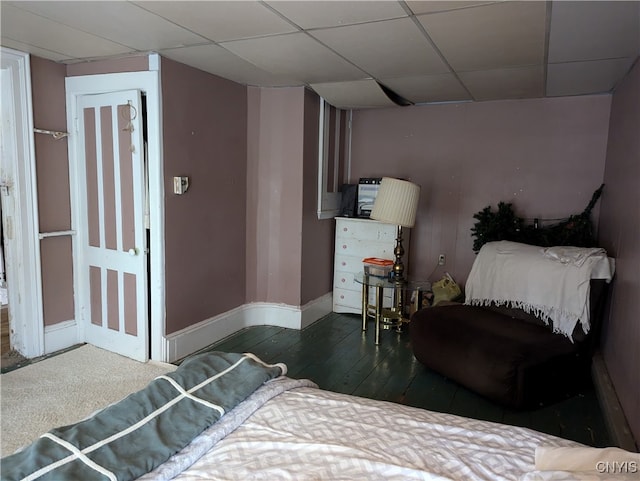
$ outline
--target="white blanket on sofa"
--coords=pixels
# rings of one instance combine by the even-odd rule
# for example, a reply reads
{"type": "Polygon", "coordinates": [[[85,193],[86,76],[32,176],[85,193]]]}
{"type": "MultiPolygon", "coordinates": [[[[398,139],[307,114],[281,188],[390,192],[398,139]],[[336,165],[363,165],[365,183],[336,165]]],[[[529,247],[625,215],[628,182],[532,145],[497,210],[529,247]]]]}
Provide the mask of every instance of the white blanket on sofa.
{"type": "Polygon", "coordinates": [[[611,265],[604,249],[586,249],[571,247],[561,247],[545,248],[508,241],[487,242],[481,249],[473,265],[465,287],[465,304],[483,306],[494,305],[518,308],[535,315],[551,325],[554,331],[570,338],[579,320],[585,334],[590,330],[589,306],[590,281],[596,271],[599,277],[609,281],[613,274],[611,265]]]}

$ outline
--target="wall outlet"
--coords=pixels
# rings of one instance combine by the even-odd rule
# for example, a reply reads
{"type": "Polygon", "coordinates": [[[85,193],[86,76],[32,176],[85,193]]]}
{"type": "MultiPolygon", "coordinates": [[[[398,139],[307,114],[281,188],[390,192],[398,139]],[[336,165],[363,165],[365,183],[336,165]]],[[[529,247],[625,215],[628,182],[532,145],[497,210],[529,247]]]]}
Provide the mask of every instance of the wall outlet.
{"type": "Polygon", "coordinates": [[[440,254],[438,257],[438,265],[442,266],[445,265],[446,260],[445,255],[446,254],[440,254]]]}

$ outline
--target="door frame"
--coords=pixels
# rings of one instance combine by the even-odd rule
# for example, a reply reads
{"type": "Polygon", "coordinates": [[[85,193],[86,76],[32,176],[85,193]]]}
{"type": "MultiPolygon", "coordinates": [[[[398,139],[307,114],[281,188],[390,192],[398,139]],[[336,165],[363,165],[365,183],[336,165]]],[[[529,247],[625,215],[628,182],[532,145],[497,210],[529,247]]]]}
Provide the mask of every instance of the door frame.
{"type": "Polygon", "coordinates": [[[12,348],[29,358],[43,355],[45,350],[41,271],[35,154],[30,63],[30,54],[2,47],[1,52],[2,70],[8,71],[12,81],[11,85],[13,101],[8,106],[3,102],[2,115],[8,114],[6,109],[12,109],[15,131],[14,139],[16,155],[11,157],[8,165],[3,165],[8,160],[2,157],[3,177],[0,181],[4,189],[14,190],[14,212],[3,212],[2,216],[10,216],[11,230],[7,243],[10,247],[5,254],[5,262],[9,283],[9,301],[11,340],[12,348]],[[4,178],[8,169],[11,178],[4,178]]]}
{"type": "MultiPolygon", "coordinates": [[[[150,54],[149,59],[150,71],[106,74],[71,77],[65,79],[66,91],[67,125],[71,134],[69,140],[69,156],[71,195],[72,227],[81,224],[79,204],[78,179],[77,171],[80,157],[77,152],[78,145],[79,117],[77,106],[78,97],[86,95],[106,93],[123,90],[140,90],[146,95],[148,176],[151,233],[148,247],[150,251],[150,273],[147,283],[148,296],[150,296],[149,328],[150,342],[150,359],[164,362],[168,358],[165,346],[165,313],[164,224],[164,195],[163,174],[160,70],[160,62],[158,54],[150,54]]],[[[74,288],[77,293],[86,293],[89,283],[79,267],[84,260],[78,257],[83,254],[78,244],[78,238],[74,235],[74,288]]],[[[77,295],[75,309],[76,322],[79,339],[84,340],[84,317],[78,300],[87,296],[77,295]]]]}

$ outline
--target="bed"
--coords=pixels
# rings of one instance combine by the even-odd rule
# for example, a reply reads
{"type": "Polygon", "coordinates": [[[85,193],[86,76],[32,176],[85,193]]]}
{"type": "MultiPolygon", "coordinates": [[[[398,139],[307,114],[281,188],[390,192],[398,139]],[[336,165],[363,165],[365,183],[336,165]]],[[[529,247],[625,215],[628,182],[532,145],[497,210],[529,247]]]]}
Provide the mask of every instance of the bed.
{"type": "Polygon", "coordinates": [[[154,480],[355,480],[366,479],[405,480],[610,480],[611,469],[616,469],[616,479],[636,479],[640,455],[616,449],[598,450],[567,440],[523,428],[476,420],[322,390],[309,380],[297,380],[286,377],[286,365],[266,364],[252,354],[210,352],[194,356],[174,372],[161,376],[144,389],[78,423],[53,430],[19,452],[2,459],[2,480],[126,479],[154,480]],[[590,471],[564,471],[557,468],[568,467],[583,469],[586,464],[590,471]],[[582,459],[582,467],[566,463],[582,459]]]}

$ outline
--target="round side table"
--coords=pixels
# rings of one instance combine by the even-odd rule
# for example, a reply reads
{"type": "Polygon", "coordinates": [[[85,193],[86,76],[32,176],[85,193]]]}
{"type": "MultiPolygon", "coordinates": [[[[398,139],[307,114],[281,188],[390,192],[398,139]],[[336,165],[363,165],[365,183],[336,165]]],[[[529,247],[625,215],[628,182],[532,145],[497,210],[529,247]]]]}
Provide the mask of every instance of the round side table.
{"type": "Polygon", "coordinates": [[[375,344],[379,345],[380,329],[388,329],[395,328],[397,332],[401,332],[404,323],[409,322],[404,312],[405,306],[405,292],[413,292],[416,299],[420,298],[419,293],[432,290],[430,281],[409,279],[401,282],[396,282],[387,278],[368,275],[361,272],[354,277],[355,281],[362,285],[362,330],[366,331],[369,318],[375,319],[375,344]],[[384,295],[384,289],[393,289],[392,306],[388,308],[383,307],[384,295]],[[370,288],[375,288],[374,303],[370,302],[370,288]]]}

